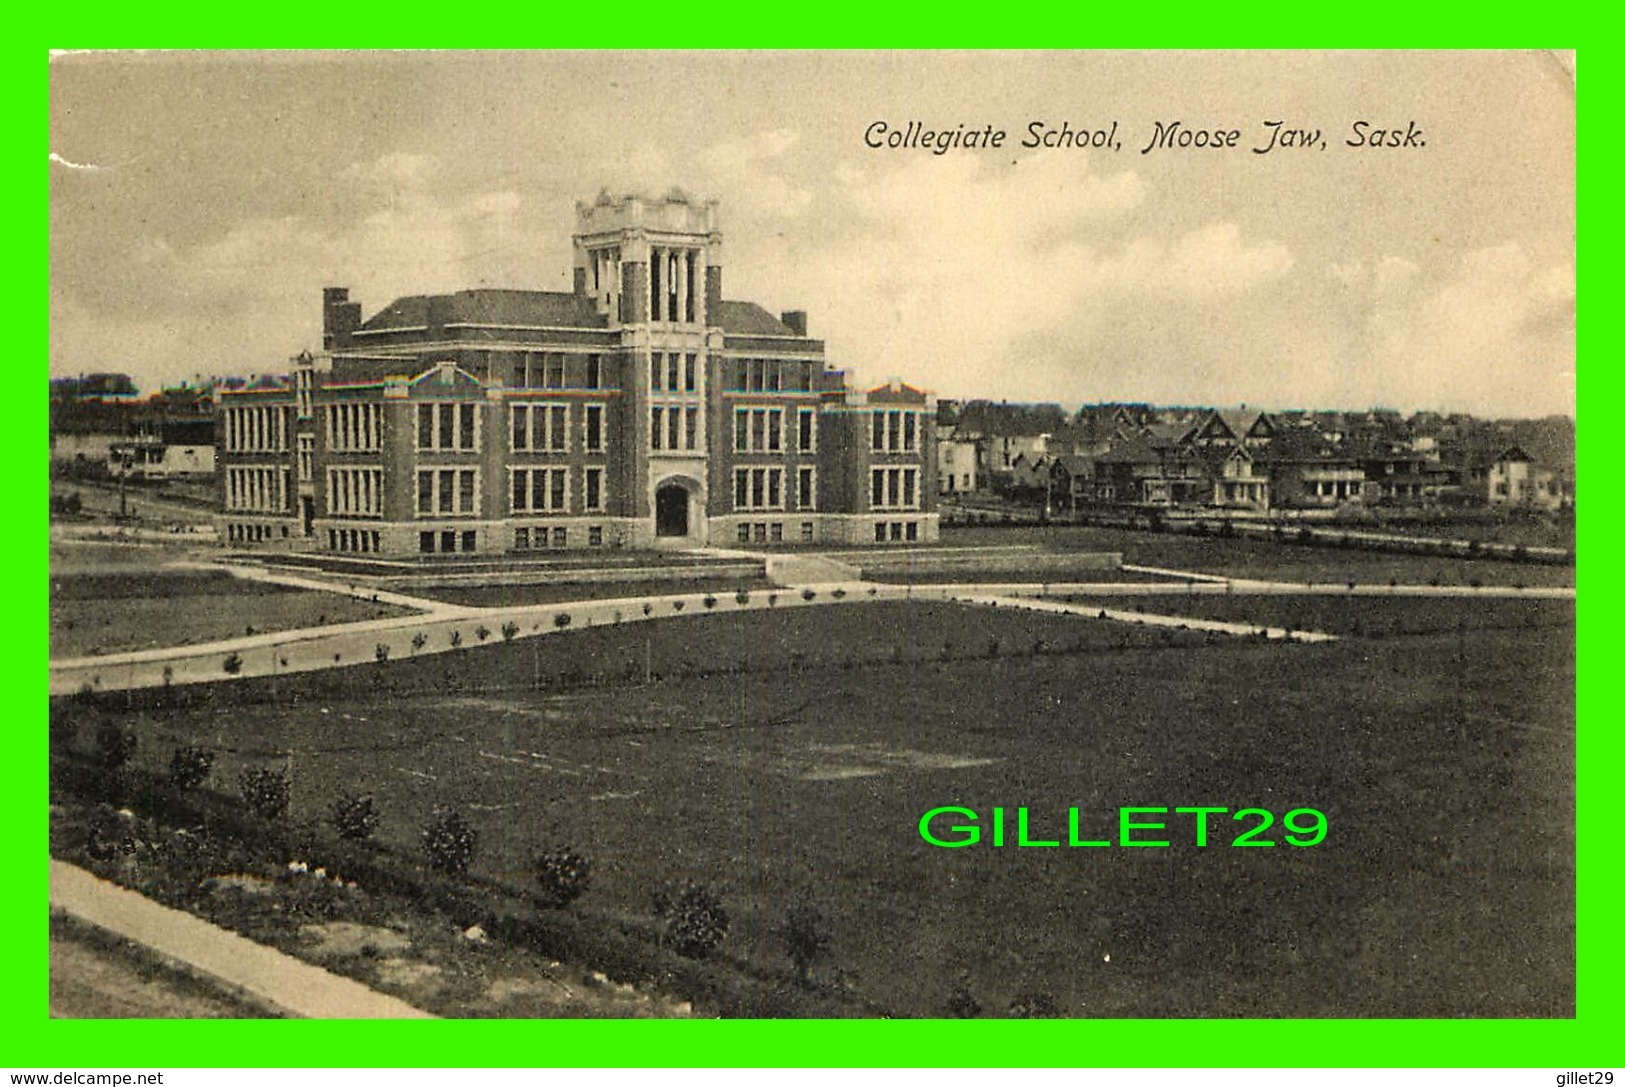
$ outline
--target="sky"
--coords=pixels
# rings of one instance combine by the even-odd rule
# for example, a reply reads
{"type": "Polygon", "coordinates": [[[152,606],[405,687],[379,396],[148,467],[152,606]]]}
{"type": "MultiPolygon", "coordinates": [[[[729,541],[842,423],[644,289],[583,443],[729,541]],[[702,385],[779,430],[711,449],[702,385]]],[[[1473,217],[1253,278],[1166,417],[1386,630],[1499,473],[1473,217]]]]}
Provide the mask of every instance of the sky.
{"type": "Polygon", "coordinates": [[[51,61],[51,375],[120,370],[146,391],[198,376],[284,372],[289,356],[320,345],[320,289],[345,285],[368,317],[399,296],[482,287],[570,290],[575,201],[611,193],[683,191],[719,201],[726,297],[809,312],[810,331],[861,387],[899,378],[947,397],[1043,401],[1462,411],[1491,416],[1573,415],[1575,380],[1575,88],[1572,58],[1543,53],[714,53],[67,53],[51,61]],[[1007,133],[998,148],[869,147],[873,123],[1007,133]],[[1031,124],[1116,133],[1115,148],[1021,147],[1031,124]],[[1177,123],[1185,132],[1239,132],[1234,146],[1145,148],[1158,126],[1177,123]],[[1415,146],[1348,146],[1362,130],[1409,133],[1415,146]],[[1271,121],[1321,137],[1267,152],[1271,121]]]}

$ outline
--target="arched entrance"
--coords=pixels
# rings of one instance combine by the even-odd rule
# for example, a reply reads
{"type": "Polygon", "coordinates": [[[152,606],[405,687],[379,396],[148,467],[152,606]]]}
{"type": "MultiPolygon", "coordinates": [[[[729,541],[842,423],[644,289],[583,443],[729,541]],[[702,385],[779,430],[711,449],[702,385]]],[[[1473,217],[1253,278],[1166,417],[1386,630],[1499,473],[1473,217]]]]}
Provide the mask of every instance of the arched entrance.
{"type": "Polygon", "coordinates": [[[672,482],[662,485],[655,493],[655,517],[657,537],[687,537],[690,530],[690,497],[688,489],[677,483],[672,482]]]}

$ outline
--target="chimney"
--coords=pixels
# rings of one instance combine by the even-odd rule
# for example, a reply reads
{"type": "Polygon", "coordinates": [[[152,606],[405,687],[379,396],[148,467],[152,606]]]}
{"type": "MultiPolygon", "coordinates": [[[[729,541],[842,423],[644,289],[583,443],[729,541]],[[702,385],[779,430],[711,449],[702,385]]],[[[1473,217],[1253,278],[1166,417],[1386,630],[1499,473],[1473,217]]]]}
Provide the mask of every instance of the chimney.
{"type": "Polygon", "coordinates": [[[348,301],[348,288],[329,287],[323,289],[323,349],[327,351],[350,346],[350,336],[360,325],[360,304],[348,301]]]}
{"type": "Polygon", "coordinates": [[[797,310],[781,312],[781,322],[790,328],[795,336],[807,337],[807,312],[797,310]]]}

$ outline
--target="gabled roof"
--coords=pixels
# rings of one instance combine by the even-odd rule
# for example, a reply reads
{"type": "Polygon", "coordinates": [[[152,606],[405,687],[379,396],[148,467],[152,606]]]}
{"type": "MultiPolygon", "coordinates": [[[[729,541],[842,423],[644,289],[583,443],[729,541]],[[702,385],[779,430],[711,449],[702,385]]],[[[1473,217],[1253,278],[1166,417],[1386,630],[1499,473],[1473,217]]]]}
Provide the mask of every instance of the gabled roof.
{"type": "Polygon", "coordinates": [[[867,392],[867,401],[872,404],[894,403],[903,404],[923,404],[928,397],[924,391],[900,382],[896,382],[877,387],[867,392]]]}

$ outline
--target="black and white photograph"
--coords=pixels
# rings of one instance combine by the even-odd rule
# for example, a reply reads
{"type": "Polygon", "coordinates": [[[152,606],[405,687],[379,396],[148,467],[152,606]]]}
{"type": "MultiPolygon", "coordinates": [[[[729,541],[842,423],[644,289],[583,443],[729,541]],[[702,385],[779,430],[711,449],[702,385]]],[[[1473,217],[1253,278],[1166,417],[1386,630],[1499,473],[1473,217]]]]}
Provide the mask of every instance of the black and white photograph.
{"type": "Polygon", "coordinates": [[[607,51],[58,52],[50,60],[50,1013],[54,1018],[1567,1019],[1575,1017],[1575,60],[1573,52],[607,51]]]}

